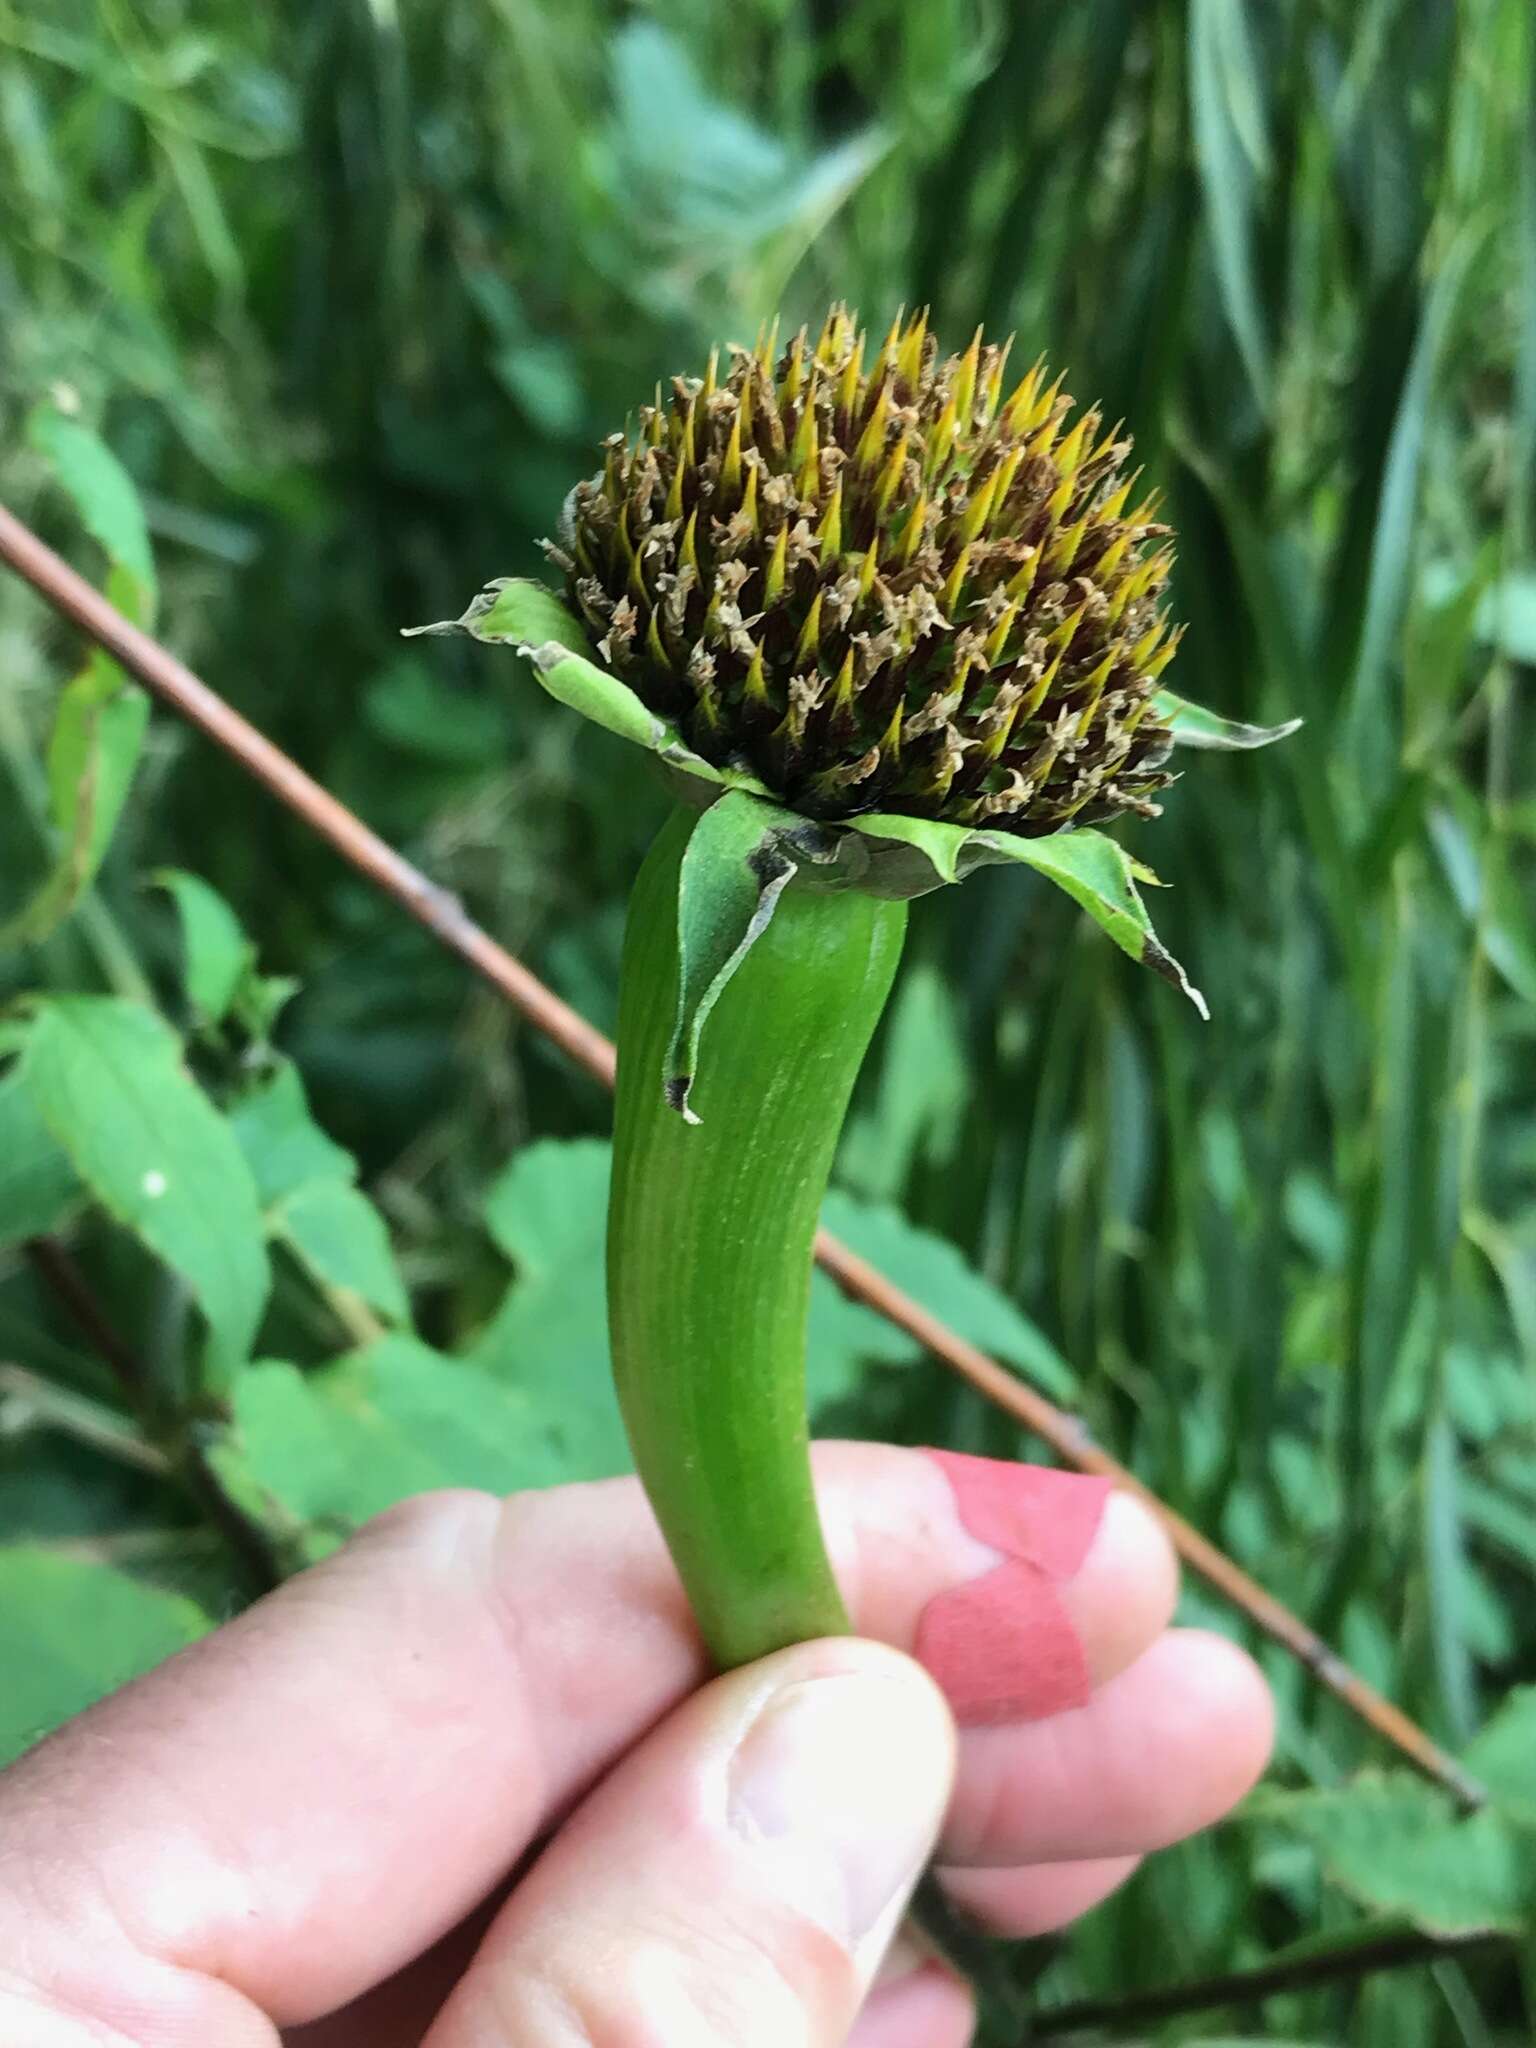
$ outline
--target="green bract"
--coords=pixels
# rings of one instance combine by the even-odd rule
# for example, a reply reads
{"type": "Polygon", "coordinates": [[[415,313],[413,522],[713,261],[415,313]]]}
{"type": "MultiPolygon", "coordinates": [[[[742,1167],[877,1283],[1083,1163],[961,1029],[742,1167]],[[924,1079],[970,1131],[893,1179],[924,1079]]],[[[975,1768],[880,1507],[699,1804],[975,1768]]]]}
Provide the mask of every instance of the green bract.
{"type": "MultiPolygon", "coordinates": [[[[816,890],[854,889],[878,898],[904,900],[959,881],[982,866],[1012,862],[1046,875],[1084,908],[1121,949],[1171,981],[1206,1015],[1205,1000],[1156,937],[1137,884],[1156,882],[1153,873],[1103,833],[1081,827],[1034,838],[877,811],[835,822],[805,817],[774,803],[761,780],[744,769],[712,764],[688,746],[672,721],[647,707],[633,689],[598,660],[583,628],[554,593],[532,580],[501,579],[486,587],[460,619],[413,630],[428,634],[463,632],[487,645],[513,647],[527,658],[544,690],[577,713],[655,755],[681,801],[706,813],[708,829],[696,832],[694,901],[685,907],[677,1023],[664,1078],[670,1098],[685,1113],[703,1025],[723,987],[765,925],[789,880],[816,890]]],[[[1294,731],[1299,721],[1269,728],[1227,721],[1165,690],[1157,702],[1177,744],[1237,751],[1265,745],[1294,731]]]]}

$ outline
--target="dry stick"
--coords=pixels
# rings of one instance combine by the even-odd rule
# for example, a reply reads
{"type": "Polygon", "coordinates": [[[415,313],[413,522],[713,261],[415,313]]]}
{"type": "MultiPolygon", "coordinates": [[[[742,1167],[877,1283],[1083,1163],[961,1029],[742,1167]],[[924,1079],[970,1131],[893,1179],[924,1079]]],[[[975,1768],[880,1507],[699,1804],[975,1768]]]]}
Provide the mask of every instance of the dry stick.
{"type": "MultiPolygon", "coordinates": [[[[455,896],[435,885],[220,698],[176,657],[129,621],[15,517],[0,505],[0,557],[162,701],[195,725],[494,987],[583,1069],[611,1088],[616,1050],[608,1040],[471,920],[455,896]]],[[[817,1239],[817,1260],[845,1292],[897,1325],[1077,1469],[1102,1474],[1145,1501],[1162,1521],[1183,1560],[1315,1675],[1317,1680],[1421,1770],[1470,1808],[1482,1802],[1482,1789],[1429,1736],[1346,1665],[1318,1636],[1092,1440],[1082,1427],[949,1328],[824,1230],[817,1239]]]]}

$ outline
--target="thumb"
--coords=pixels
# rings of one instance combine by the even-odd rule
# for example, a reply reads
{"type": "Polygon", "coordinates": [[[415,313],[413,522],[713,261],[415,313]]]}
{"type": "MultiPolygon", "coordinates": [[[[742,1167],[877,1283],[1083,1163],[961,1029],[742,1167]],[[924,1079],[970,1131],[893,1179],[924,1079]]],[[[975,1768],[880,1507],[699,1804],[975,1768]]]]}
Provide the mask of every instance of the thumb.
{"type": "Polygon", "coordinates": [[[871,1642],[840,1638],[796,1647],[714,1681],[682,1706],[619,1766],[558,1836],[503,1911],[429,2037],[425,2048],[484,2048],[504,2042],[524,2048],[653,2048],[835,2048],[845,2040],[935,1840],[950,1797],[955,1740],[947,1706],[925,1672],[897,1652],[871,1642]]]}

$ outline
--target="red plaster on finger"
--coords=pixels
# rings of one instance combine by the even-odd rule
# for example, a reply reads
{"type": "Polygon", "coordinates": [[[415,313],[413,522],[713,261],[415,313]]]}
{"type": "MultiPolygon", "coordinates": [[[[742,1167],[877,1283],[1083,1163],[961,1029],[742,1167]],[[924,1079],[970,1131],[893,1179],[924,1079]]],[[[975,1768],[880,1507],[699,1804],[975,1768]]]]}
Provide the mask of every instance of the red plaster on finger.
{"type": "Polygon", "coordinates": [[[962,1524],[979,1540],[1005,1553],[1005,1561],[980,1577],[934,1596],[918,1620],[915,1654],[941,1686],[963,1727],[1043,1718],[1087,1703],[1091,1693],[1091,1676],[1083,1644],[1052,1582],[1069,1579],[1080,1567],[1098,1531],[1111,1487],[1106,1480],[936,1451],[930,1454],[948,1479],[962,1524]]]}
{"type": "Polygon", "coordinates": [[[944,1472],[954,1493],[960,1518],[971,1534],[1012,1557],[1027,1560],[1056,1580],[1069,1578],[1079,1569],[1098,1530],[1112,1483],[1106,1478],[1007,1462],[936,1449],[927,1453],[944,1472]]]}
{"type": "Polygon", "coordinates": [[[920,1620],[915,1655],[941,1686],[961,1726],[1041,1719],[1087,1702],[1092,1688],[1082,1642],[1051,1584],[1035,1565],[1015,1558],[967,1585],[944,1592],[929,1602],[920,1620]]]}

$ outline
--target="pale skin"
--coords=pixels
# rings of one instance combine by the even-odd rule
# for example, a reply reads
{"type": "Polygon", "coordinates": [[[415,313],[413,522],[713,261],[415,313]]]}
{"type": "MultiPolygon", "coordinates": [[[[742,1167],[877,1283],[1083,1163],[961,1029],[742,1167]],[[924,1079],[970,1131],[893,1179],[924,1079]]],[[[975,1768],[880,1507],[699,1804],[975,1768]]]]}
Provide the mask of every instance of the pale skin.
{"type": "Polygon", "coordinates": [[[806,1646],[711,1682],[682,1595],[637,1485],[627,1480],[515,1497],[435,1494],[389,1512],[343,1549],[177,1659],[92,1710],[0,1776],[0,2040],[18,2048],[653,2048],[964,2048],[973,2022],[969,1991],[898,1931],[909,1887],[932,1855],[954,1895],[1002,1936],[1062,1927],[1123,1884],[1143,1856],[1217,1820],[1255,1781],[1271,1747],[1271,1699],[1252,1662],[1219,1637],[1169,1627],[1178,1576],[1168,1543],[1146,1508],[1114,1495],[1083,1567],[1062,1590],[1095,1681],[1089,1704],[1042,1721],[955,1732],[940,1695],[905,1652],[925,1601],[995,1561],[960,1525],[948,1484],[923,1454],[868,1445],[819,1447],[817,1478],[830,1547],[861,1638],[806,1646]]]}

